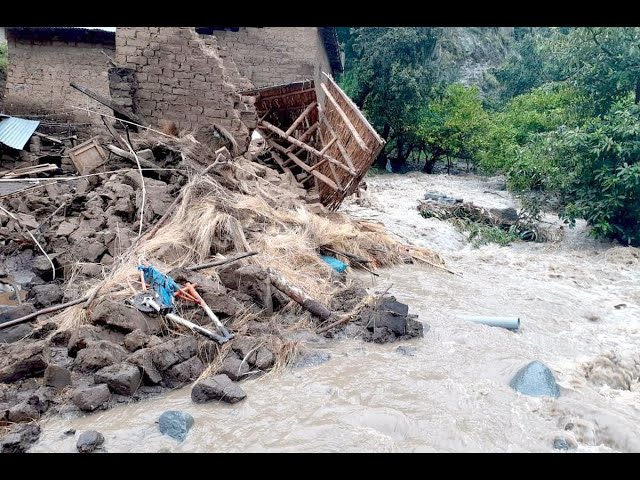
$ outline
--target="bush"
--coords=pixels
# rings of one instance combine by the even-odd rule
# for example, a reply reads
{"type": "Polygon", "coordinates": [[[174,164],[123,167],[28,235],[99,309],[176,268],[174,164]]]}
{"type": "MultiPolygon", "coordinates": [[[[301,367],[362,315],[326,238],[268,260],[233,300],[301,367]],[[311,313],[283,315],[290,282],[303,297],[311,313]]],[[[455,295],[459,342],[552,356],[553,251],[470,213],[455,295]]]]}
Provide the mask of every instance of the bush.
{"type": "Polygon", "coordinates": [[[6,68],[8,60],[8,51],[7,44],[5,43],[0,42],[0,70],[4,70],[6,68]]]}

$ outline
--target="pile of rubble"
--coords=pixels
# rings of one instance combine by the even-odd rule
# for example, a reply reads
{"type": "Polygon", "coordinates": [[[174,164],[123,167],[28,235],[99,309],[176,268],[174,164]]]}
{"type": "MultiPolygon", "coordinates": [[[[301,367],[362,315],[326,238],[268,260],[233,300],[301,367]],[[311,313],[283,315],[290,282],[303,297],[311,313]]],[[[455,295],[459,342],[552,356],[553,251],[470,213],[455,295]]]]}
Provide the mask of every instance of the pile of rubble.
{"type": "Polygon", "coordinates": [[[326,208],[307,174],[304,187],[290,168],[262,163],[273,141],[253,146],[241,156],[232,138],[223,131],[177,135],[175,131],[117,132],[110,128],[111,137],[95,137],[68,151],[79,174],[60,176],[60,172],[36,172],[39,181],[0,196],[0,296],[0,377],[0,426],[9,432],[0,442],[1,451],[23,451],[39,434],[32,422],[46,414],[90,412],[194,383],[192,401],[241,401],[246,395],[237,382],[294,364],[307,366],[322,357],[309,346],[318,335],[359,337],[366,341],[384,343],[423,335],[423,324],[409,314],[408,307],[389,295],[371,296],[348,279],[349,267],[373,272],[378,267],[420,261],[439,267],[443,262],[435,252],[401,244],[387,234],[381,225],[356,220],[326,208]],[[160,285],[175,285],[168,309],[161,309],[158,303],[160,285]],[[220,327],[231,334],[220,337],[213,332],[220,327]],[[145,268],[159,276],[150,282],[145,268]],[[156,313],[145,308],[155,303],[156,313]]]}

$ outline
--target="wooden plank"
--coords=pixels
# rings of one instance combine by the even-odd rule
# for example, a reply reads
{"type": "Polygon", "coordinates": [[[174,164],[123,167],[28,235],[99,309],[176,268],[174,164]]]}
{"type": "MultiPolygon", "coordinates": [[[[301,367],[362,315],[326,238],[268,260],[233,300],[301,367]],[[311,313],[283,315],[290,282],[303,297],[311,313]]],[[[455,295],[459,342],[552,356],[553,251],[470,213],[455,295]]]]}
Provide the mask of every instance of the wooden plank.
{"type": "MultiPolygon", "coordinates": [[[[334,179],[336,184],[339,186],[340,190],[343,190],[343,186],[339,176],[337,173],[335,168],[328,156],[324,157],[329,160],[329,168],[334,179]]],[[[322,143],[324,143],[324,139],[321,130],[319,130],[320,139],[322,143]]]]}
{"type": "Polygon", "coordinates": [[[69,85],[100,103],[110,108],[115,112],[143,126],[148,127],[148,123],[129,110],[113,101],[102,96],[84,87],[78,85],[72,81],[69,85]]]}
{"type": "Polygon", "coordinates": [[[341,190],[335,182],[321,173],[315,170],[311,170],[311,167],[306,164],[300,159],[296,156],[290,152],[286,152],[285,148],[270,140],[269,143],[271,146],[284,153],[297,165],[301,168],[306,172],[311,174],[319,180],[326,184],[336,191],[340,191],[341,190]]]}
{"type": "Polygon", "coordinates": [[[333,96],[329,91],[325,84],[321,84],[321,87],[329,100],[332,104],[345,124],[349,129],[352,135],[355,139],[361,149],[367,152],[371,152],[371,150],[366,144],[351,121],[333,96]]]}
{"type": "Polygon", "coordinates": [[[287,135],[291,135],[313,109],[318,104],[314,101],[305,108],[305,109],[287,130],[285,133],[287,135]]]}
{"type": "Polygon", "coordinates": [[[320,152],[321,154],[325,154],[328,149],[337,141],[337,137],[334,135],[329,143],[324,146],[320,152]]]}
{"type": "Polygon", "coordinates": [[[85,175],[94,171],[103,165],[107,162],[107,156],[95,137],[75,147],[68,152],[70,159],[80,174],[85,175]]]}
{"type": "Polygon", "coordinates": [[[331,133],[336,139],[336,143],[340,152],[344,159],[348,164],[350,168],[354,171],[356,171],[355,167],[352,161],[350,156],[346,150],[346,149],[342,143],[339,139],[337,139],[337,135],[333,128],[321,111],[321,120],[331,133]]]}
{"type": "MultiPolygon", "coordinates": [[[[341,96],[347,103],[352,109],[363,123],[383,146],[386,142],[380,136],[370,123],[351,99],[335,82],[331,77],[324,72],[322,73],[327,79],[334,88],[338,91],[341,96]]],[[[322,87],[325,85],[321,83],[322,87]]]]}
{"type": "Polygon", "coordinates": [[[266,121],[262,121],[259,125],[265,127],[282,138],[299,147],[315,155],[322,156],[322,154],[318,150],[295,138],[283,131],[277,127],[266,121]]]}
{"type": "MultiPolygon", "coordinates": [[[[303,133],[298,140],[303,141],[301,142],[306,142],[309,137],[319,128],[319,123],[315,122],[308,130],[303,133]]],[[[287,148],[287,151],[296,153],[297,155],[297,152],[293,151],[298,147],[295,145],[291,145],[291,146],[287,148]]]]}

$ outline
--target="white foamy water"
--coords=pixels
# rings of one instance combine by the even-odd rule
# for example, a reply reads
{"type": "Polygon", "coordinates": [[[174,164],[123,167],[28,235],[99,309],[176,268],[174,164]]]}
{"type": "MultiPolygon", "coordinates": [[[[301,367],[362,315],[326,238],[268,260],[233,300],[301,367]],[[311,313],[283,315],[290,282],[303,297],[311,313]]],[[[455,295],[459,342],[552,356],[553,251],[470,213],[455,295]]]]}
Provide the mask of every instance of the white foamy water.
{"type": "Polygon", "coordinates": [[[237,405],[191,403],[189,387],[155,399],[77,418],[55,418],[44,423],[41,439],[30,451],[74,451],[77,437],[64,437],[63,431],[95,429],[105,434],[105,448],[111,452],[153,452],[162,449],[177,452],[260,451],[546,452],[552,450],[553,439],[561,435],[581,451],[640,452],[640,285],[639,250],[588,239],[584,224],[566,231],[561,241],[546,244],[516,243],[506,248],[490,245],[475,249],[465,242],[465,236],[446,222],[419,217],[415,203],[427,191],[459,197],[489,208],[515,205],[508,192],[492,190],[492,183],[476,177],[431,176],[415,173],[404,175],[393,174],[367,178],[367,198],[342,207],[353,216],[379,221],[404,241],[436,249],[459,276],[417,264],[379,271],[380,278],[358,275],[372,291],[382,291],[392,284],[391,292],[431,328],[422,339],[381,346],[353,340],[333,341],[322,347],[333,355],[326,364],[242,382],[248,398],[237,405]],[[532,360],[542,361],[554,372],[562,391],[559,399],[526,397],[515,392],[507,385],[515,373],[532,360]],[[155,421],[168,408],[189,411],[195,418],[194,427],[182,444],[161,434],[155,421]],[[459,320],[459,315],[520,316],[523,325],[518,333],[459,320]],[[394,350],[401,344],[416,348],[414,357],[401,355],[394,350]]]}

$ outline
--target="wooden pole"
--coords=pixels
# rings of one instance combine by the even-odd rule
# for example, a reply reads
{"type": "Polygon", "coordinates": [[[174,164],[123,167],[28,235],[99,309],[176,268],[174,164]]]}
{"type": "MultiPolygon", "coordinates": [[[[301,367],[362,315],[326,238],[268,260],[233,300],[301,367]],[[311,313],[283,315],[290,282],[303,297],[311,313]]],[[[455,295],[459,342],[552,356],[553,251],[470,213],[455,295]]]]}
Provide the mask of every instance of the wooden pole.
{"type": "Polygon", "coordinates": [[[219,266],[231,263],[247,257],[253,256],[258,254],[258,252],[247,252],[228,258],[214,261],[187,267],[185,269],[189,271],[195,271],[216,266],[219,266]]]}
{"type": "Polygon", "coordinates": [[[343,121],[347,126],[361,149],[367,152],[371,151],[366,144],[351,121],[342,109],[331,93],[329,91],[325,84],[321,83],[321,87],[325,94],[336,110],[343,121]]]}
{"type": "MultiPolygon", "coordinates": [[[[319,122],[315,122],[309,129],[305,131],[301,137],[300,136],[299,141],[306,142],[308,138],[312,135],[319,126],[319,122]]],[[[292,152],[297,153],[293,151],[298,147],[296,145],[292,145],[287,148],[287,152],[292,152]]]]}
{"type": "Polygon", "coordinates": [[[0,330],[3,329],[26,322],[40,315],[53,312],[78,304],[83,302],[90,298],[88,295],[81,298],[62,304],[42,309],[38,311],[10,321],[0,324],[0,330]]]}
{"type": "Polygon", "coordinates": [[[316,106],[317,102],[313,101],[312,103],[308,105],[305,109],[287,130],[285,133],[287,135],[291,135],[307,116],[316,106]]]}
{"type": "Polygon", "coordinates": [[[144,126],[148,126],[147,122],[146,122],[132,112],[128,111],[125,107],[120,105],[115,102],[100,95],[92,91],[85,87],[78,85],[74,81],[70,82],[70,86],[78,90],[91,98],[104,105],[110,108],[115,112],[130,119],[144,126]]]}
{"type": "Polygon", "coordinates": [[[267,273],[272,285],[302,306],[306,310],[325,321],[332,321],[336,319],[336,315],[318,301],[312,298],[299,288],[293,285],[286,280],[272,269],[268,267],[267,273]]]}

